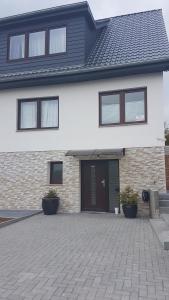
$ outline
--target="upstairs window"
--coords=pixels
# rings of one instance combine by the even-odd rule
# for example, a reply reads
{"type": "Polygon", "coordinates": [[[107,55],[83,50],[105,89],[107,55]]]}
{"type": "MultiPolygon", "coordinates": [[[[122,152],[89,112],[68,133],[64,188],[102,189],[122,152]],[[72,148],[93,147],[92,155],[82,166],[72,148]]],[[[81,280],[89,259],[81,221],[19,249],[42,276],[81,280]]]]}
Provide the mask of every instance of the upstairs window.
{"type": "Polygon", "coordinates": [[[57,98],[43,98],[41,99],[35,99],[19,100],[18,103],[18,130],[37,129],[43,129],[58,128],[59,126],[59,99],[57,98]]]}
{"type": "Polygon", "coordinates": [[[62,27],[58,28],[39,31],[22,34],[21,34],[10,36],[9,40],[8,51],[8,59],[10,60],[25,59],[34,57],[47,56],[53,54],[65,53],[66,51],[66,27],[62,27]]]}
{"type": "Polygon", "coordinates": [[[103,95],[102,98],[102,122],[103,124],[118,123],[120,122],[120,95],[118,94],[113,94],[111,95],[103,95]]]}
{"type": "Polygon", "coordinates": [[[100,126],[113,125],[123,124],[142,123],[147,123],[147,88],[142,88],[140,89],[126,90],[114,92],[106,92],[100,93],[99,104],[99,122],[100,126]]]}
{"type": "Polygon", "coordinates": [[[54,54],[59,53],[66,52],[66,29],[64,26],[63,28],[51,29],[49,32],[49,54],[54,54]]]}
{"type": "Polygon", "coordinates": [[[142,91],[134,92],[126,92],[125,95],[125,122],[144,122],[145,120],[145,93],[146,92],[142,91]]]}
{"type": "Polygon", "coordinates": [[[9,57],[11,60],[20,59],[24,58],[25,56],[25,34],[23,34],[19,35],[11,36],[9,42],[10,43],[9,48],[9,57]]]}
{"type": "Polygon", "coordinates": [[[46,99],[41,101],[41,128],[54,128],[58,127],[58,99],[48,100],[46,99]]]}
{"type": "Polygon", "coordinates": [[[29,34],[29,57],[33,57],[38,56],[45,55],[45,31],[40,31],[42,32],[34,32],[29,34]]]}
{"type": "Polygon", "coordinates": [[[20,124],[22,129],[33,128],[37,128],[37,101],[29,100],[31,101],[23,101],[21,102],[20,111],[20,124]]]}

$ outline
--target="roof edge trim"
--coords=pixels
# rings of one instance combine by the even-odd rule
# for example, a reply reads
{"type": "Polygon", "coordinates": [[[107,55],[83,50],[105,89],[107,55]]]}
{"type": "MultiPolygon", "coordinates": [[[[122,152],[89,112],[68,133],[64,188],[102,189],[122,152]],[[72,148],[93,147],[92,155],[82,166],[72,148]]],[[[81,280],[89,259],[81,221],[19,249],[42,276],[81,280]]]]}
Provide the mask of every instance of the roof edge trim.
{"type": "Polygon", "coordinates": [[[4,18],[0,18],[0,28],[3,27],[9,26],[13,24],[20,24],[29,20],[29,21],[42,19],[52,17],[50,16],[60,15],[72,13],[78,13],[80,12],[87,13],[88,17],[89,17],[91,22],[95,25],[95,21],[89,5],[87,1],[82,1],[84,2],[80,2],[71,4],[63,5],[45,9],[32,11],[33,12],[22,13],[17,15],[9,16],[4,18]]]}

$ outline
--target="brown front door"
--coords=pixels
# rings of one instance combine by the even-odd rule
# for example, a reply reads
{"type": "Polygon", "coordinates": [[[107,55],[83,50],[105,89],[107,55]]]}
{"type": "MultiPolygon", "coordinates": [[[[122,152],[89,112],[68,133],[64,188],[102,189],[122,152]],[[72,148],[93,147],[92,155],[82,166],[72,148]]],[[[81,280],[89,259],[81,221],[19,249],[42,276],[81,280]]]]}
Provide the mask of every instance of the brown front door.
{"type": "Polygon", "coordinates": [[[83,161],[81,162],[81,166],[82,174],[81,172],[82,196],[82,210],[91,211],[108,211],[109,209],[108,188],[108,165],[107,161],[83,161]]]}

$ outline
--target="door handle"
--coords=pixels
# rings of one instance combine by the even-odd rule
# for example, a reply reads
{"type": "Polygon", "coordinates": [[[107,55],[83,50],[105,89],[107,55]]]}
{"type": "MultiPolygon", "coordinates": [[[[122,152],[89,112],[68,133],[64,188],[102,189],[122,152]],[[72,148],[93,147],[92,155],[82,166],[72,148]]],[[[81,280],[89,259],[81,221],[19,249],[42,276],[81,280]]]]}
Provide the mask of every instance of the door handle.
{"type": "Polygon", "coordinates": [[[104,178],[101,182],[102,185],[105,189],[105,180],[104,178]]]}

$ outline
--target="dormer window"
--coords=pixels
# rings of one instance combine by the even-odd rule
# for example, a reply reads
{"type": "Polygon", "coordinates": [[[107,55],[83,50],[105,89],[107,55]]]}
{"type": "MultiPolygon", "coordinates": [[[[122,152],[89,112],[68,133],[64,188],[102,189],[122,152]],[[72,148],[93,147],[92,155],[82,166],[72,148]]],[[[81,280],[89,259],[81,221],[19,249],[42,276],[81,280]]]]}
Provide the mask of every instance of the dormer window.
{"type": "Polygon", "coordinates": [[[45,55],[45,31],[39,31],[41,32],[37,32],[29,33],[29,57],[31,57],[45,55]]]}
{"type": "Polygon", "coordinates": [[[52,54],[66,52],[66,29],[64,26],[63,28],[51,29],[49,32],[49,53],[52,54]]]}
{"type": "Polygon", "coordinates": [[[21,59],[25,57],[25,34],[20,34],[22,35],[18,35],[12,36],[10,38],[9,53],[9,57],[11,60],[16,59],[21,59]]]}
{"type": "Polygon", "coordinates": [[[66,52],[66,27],[62,27],[58,28],[55,28],[49,29],[33,32],[29,32],[24,34],[20,34],[14,35],[9,37],[8,48],[8,59],[11,60],[25,59],[30,58],[43,56],[47,56],[55,54],[64,53],[66,52]]]}

